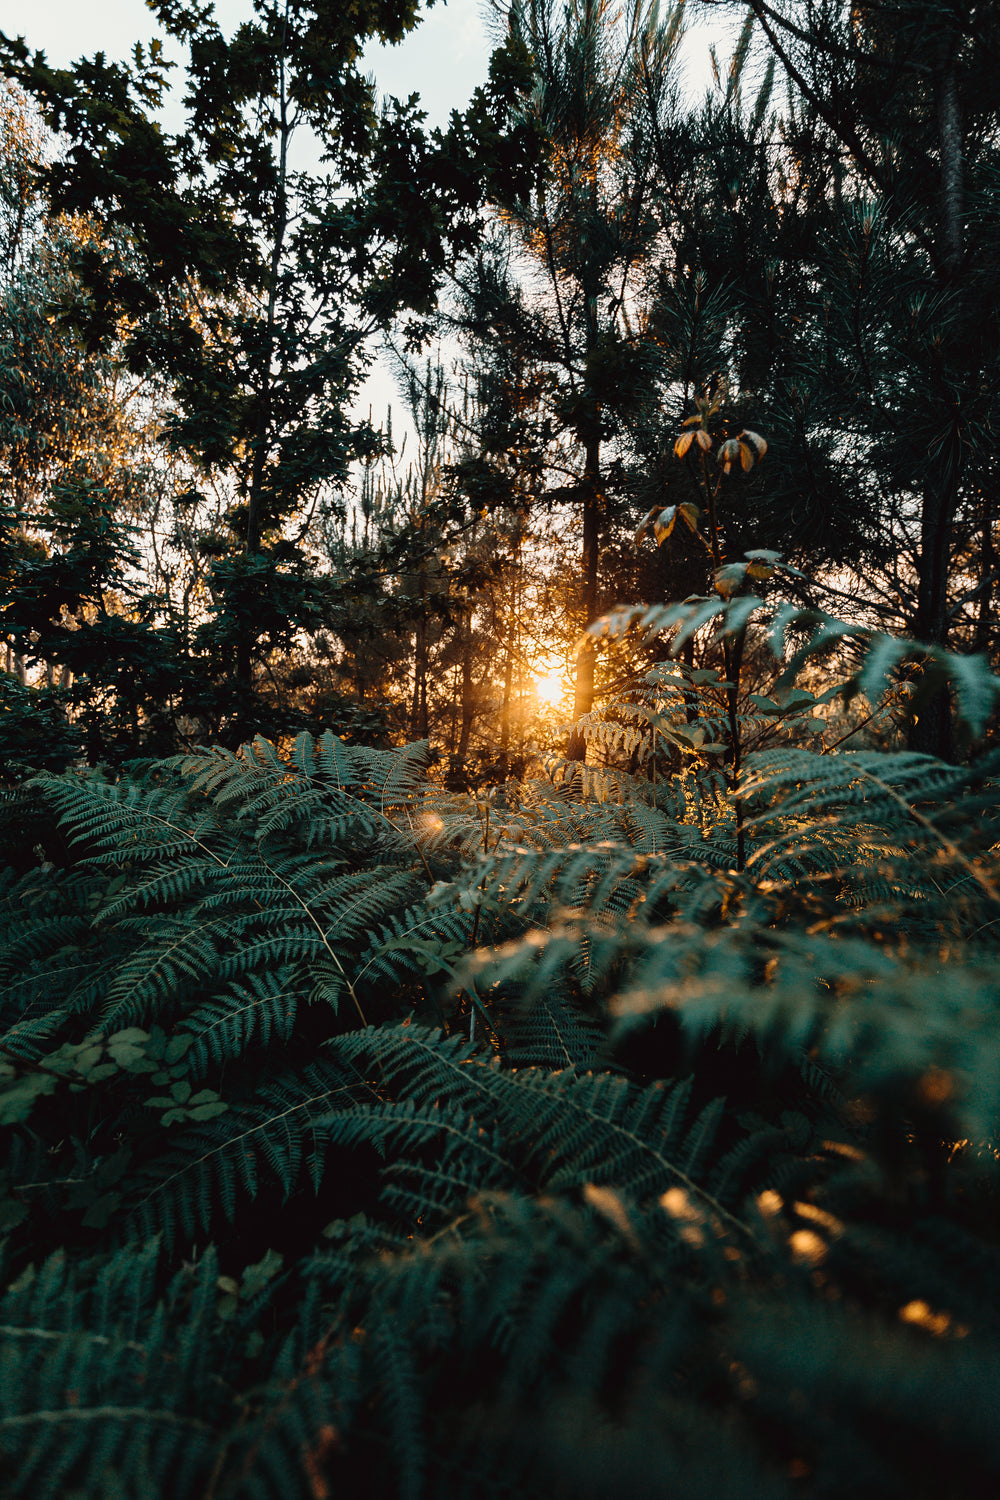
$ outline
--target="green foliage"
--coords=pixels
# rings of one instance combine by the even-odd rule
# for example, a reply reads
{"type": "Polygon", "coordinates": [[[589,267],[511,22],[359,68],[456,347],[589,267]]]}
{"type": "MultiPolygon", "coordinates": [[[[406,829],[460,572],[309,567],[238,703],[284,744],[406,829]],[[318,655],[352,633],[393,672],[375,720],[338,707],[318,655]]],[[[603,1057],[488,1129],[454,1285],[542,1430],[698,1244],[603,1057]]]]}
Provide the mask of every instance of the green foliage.
{"type": "Polygon", "coordinates": [[[329,721],[289,689],[284,662],[295,648],[338,622],[350,590],[317,571],[319,521],[344,520],[352,464],[385,451],[381,436],[350,410],[369,367],[368,341],[395,318],[410,317],[409,342],[418,342],[444,276],[478,243],[485,190],[515,191],[531,182],[538,153],[534,132],[511,117],[526,84],[523,48],[500,46],[489,81],[445,130],[427,131],[416,101],[379,100],[359,64],[366,41],[398,42],[417,22],[418,0],[256,5],[230,35],[211,6],[160,0],[150,5],[168,41],[186,55],[183,119],[172,132],[156,116],[170,72],[161,37],[117,63],[102,52],[59,70],[21,39],[0,35],[1,96],[0,139],[11,189],[0,203],[0,254],[16,276],[0,288],[0,471],[22,504],[0,525],[0,571],[7,585],[0,625],[22,654],[74,672],[91,763],[168,750],[201,737],[236,743],[262,730],[274,738],[329,721]],[[146,420],[123,458],[115,420],[131,398],[146,420]],[[68,145],[46,151],[39,121],[68,145]],[[13,219],[26,243],[7,246],[13,219]],[[17,219],[18,192],[30,200],[17,219]]]}
{"type": "MultiPolygon", "coordinates": [[[[303,1496],[354,1488],[410,1496],[588,1494],[787,1495],[936,1496],[959,1470],[985,1496],[1000,1464],[992,1413],[1000,1335],[995,1218],[1000,1046],[994,965],[998,911],[993,760],[960,769],[909,753],[819,752],[795,743],[795,714],[746,762],[746,868],[735,870],[732,799],[708,752],[664,739],[640,772],[571,764],[491,805],[428,784],[423,747],[381,752],[304,734],[282,754],[267,742],[135,766],[114,780],[91,772],[37,776],[25,792],[61,818],[54,860],[4,881],[0,1124],[8,1143],[0,1200],[6,1260],[0,1322],[0,1448],[11,1495],[303,1496]]],[[[662,718],[718,684],[663,668],[649,685],[662,718]]]]}
{"type": "Polygon", "coordinates": [[[529,2],[513,6],[488,86],[446,131],[424,135],[414,103],[377,113],[356,65],[364,37],[403,35],[412,5],[260,5],[230,38],[207,8],[160,0],[153,9],[191,52],[190,117],[176,137],[152,124],[165,76],[159,50],[60,72],[3,38],[0,53],[73,142],[48,172],[51,206],[103,207],[109,240],[82,238],[54,323],[17,238],[34,146],[15,110],[0,119],[14,171],[0,192],[6,348],[1,461],[16,495],[0,517],[8,659],[0,898],[0,1472],[11,1497],[321,1500],[336,1493],[425,1497],[986,1500],[999,1486],[1000,809],[988,603],[995,582],[989,399],[992,135],[963,157],[962,102],[987,116],[990,26],[946,6],[817,10],[804,29],[777,5],[752,5],[727,76],[699,115],[682,113],[670,79],[683,14],[529,2]],[[383,439],[346,415],[367,328],[405,307],[411,346],[425,333],[437,284],[464,253],[462,318],[487,360],[463,430],[428,366],[419,475],[379,491],[368,470],[351,548],[333,523],[348,459],[378,460],[383,439]],[[566,758],[515,782],[511,706],[524,665],[530,524],[550,505],[554,554],[565,558],[561,505],[580,510],[583,568],[555,593],[592,632],[578,658],[578,722],[566,758]],[[172,501],[169,548],[191,560],[182,590],[137,588],[128,507],[159,503],[112,465],[70,460],[125,364],[171,379],[170,442],[193,468],[172,501]],[[328,629],[352,658],[352,737],[374,727],[381,749],[297,729],[319,704],[266,695],[264,667],[328,629]],[[595,619],[626,515],[657,540],[652,597],[686,599],[595,619]],[[467,795],[478,663],[503,642],[498,786],[467,795]],[[844,621],[815,606],[816,583],[776,549],[893,581],[844,621]],[[427,679],[454,672],[453,760],[437,785],[427,679]],[[377,689],[393,671],[411,692],[409,747],[391,748],[377,689]],[[294,114],[331,150],[325,179],[287,169],[294,114]],[[632,665],[600,701],[597,639],[618,640],[642,632],[632,665]],[[306,516],[314,502],[328,528],[337,579],[320,571],[306,516]],[[552,301],[532,300],[514,276],[515,252],[535,257],[552,301]],[[181,735],[191,742],[225,740],[171,759],[126,757],[181,735]],[[506,214],[478,243],[484,183],[506,214]],[[774,55],[748,99],[758,26],[774,55]],[[779,575],[787,605],[745,592],[779,575]],[[794,84],[778,115],[775,58],[794,84]],[[886,720],[911,743],[879,747],[886,720]],[[275,731],[238,744],[250,719],[275,731]]]}
{"type": "Polygon", "coordinates": [[[38,769],[61,770],[78,758],[82,747],[82,735],[77,727],[67,722],[64,707],[66,694],[57,689],[35,688],[19,681],[13,674],[1,673],[0,678],[0,764],[5,782],[22,780],[38,769]]]}

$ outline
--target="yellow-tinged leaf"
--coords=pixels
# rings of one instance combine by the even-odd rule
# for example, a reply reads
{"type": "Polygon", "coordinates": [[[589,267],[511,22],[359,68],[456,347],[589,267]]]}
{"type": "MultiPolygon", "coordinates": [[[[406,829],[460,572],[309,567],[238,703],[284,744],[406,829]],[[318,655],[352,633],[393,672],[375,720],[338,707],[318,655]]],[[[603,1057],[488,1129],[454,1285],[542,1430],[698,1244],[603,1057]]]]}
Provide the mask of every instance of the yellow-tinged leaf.
{"type": "Polygon", "coordinates": [[[747,563],[732,563],[723,566],[716,571],[714,579],[716,591],[725,599],[730,598],[743,583],[746,577],[749,566],[747,563]]]}
{"type": "Polygon", "coordinates": [[[647,512],[636,531],[633,538],[633,542],[635,546],[639,546],[643,537],[650,529],[652,523],[659,511],[659,507],[653,507],[647,512]]]}
{"type": "Polygon", "coordinates": [[[695,438],[695,434],[691,432],[687,432],[680,435],[676,440],[674,446],[675,455],[678,459],[682,459],[686,454],[695,438]]]}
{"type": "Polygon", "coordinates": [[[768,447],[767,441],[760,434],[745,428],[740,434],[740,438],[752,447],[757,461],[761,460],[766,454],[768,447]]]}
{"type": "Polygon", "coordinates": [[[739,446],[740,463],[745,473],[752,468],[754,461],[754,455],[750,446],[740,441],[739,446]]]}
{"type": "Polygon", "coordinates": [[[766,580],[772,577],[775,571],[773,567],[758,561],[748,563],[747,570],[747,576],[754,580],[761,581],[766,580]]]}
{"type": "Polygon", "coordinates": [[[679,514],[691,531],[696,533],[701,512],[698,506],[690,502],[684,502],[678,508],[679,514]]]}
{"type": "Polygon", "coordinates": [[[699,448],[703,451],[709,451],[712,445],[712,440],[710,434],[703,429],[699,429],[694,435],[699,448]]]}
{"type": "Polygon", "coordinates": [[[731,470],[733,464],[740,459],[740,445],[738,439],[730,439],[720,446],[717,456],[717,461],[727,475],[731,470]]]}
{"type": "Polygon", "coordinates": [[[682,424],[684,428],[700,425],[703,419],[701,414],[700,414],[686,418],[682,424]]]}
{"type": "Polygon", "coordinates": [[[659,546],[671,535],[675,525],[677,516],[677,507],[671,506],[661,511],[653,521],[653,531],[659,546]]]}

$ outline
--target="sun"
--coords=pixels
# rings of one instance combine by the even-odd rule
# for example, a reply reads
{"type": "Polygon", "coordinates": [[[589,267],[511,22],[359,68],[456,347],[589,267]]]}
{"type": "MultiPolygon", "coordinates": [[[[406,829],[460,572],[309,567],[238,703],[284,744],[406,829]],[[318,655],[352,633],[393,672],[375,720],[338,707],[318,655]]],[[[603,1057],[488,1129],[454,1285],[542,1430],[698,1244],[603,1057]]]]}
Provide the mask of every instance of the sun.
{"type": "Polygon", "coordinates": [[[558,671],[551,671],[534,677],[534,690],[539,703],[552,707],[560,706],[565,696],[565,688],[562,673],[558,671]]]}

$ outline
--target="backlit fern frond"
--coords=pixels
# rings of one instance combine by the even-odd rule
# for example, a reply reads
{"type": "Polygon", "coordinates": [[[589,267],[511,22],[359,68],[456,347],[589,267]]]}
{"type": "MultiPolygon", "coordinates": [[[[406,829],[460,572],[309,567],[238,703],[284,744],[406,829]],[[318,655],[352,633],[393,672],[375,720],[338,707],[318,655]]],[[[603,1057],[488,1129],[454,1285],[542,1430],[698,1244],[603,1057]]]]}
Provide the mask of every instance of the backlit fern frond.
{"type": "Polygon", "coordinates": [[[827,757],[803,750],[786,750],[755,757],[746,787],[747,801],[759,811],[751,824],[753,843],[747,866],[758,880],[794,880],[805,875],[838,877],[842,890],[851,892],[843,906],[876,911],[893,903],[903,906],[898,918],[918,932],[927,933],[932,923],[956,932],[978,928],[1000,914],[1000,866],[995,855],[1000,838],[1000,794],[992,761],[971,768],[951,766],[924,755],[853,753],[827,757]]]}
{"type": "MultiPolygon", "coordinates": [[[[386,925],[426,887],[427,875],[410,814],[424,756],[420,747],[397,753],[337,749],[331,736],[321,744],[301,737],[289,762],[263,740],[238,752],[210,751],[112,784],[76,776],[37,778],[37,790],[58,809],[73,839],[86,845],[91,863],[111,868],[103,899],[90,907],[100,935],[93,946],[104,956],[103,983],[89,988],[108,1030],[159,1019],[169,1025],[188,1008],[216,992],[221,997],[233,981],[252,983],[256,976],[274,976],[285,991],[320,992],[335,1008],[359,959],[366,964],[385,937],[386,925]]],[[[70,990],[75,1009],[83,1005],[79,983],[70,990]]]]}

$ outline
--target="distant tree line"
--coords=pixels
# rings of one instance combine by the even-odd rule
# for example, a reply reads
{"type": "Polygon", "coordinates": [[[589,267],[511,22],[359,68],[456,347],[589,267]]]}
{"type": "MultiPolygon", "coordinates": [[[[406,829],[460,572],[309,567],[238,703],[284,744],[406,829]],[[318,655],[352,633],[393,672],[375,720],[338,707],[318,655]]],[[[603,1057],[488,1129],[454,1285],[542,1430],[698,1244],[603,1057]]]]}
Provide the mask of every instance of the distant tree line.
{"type": "MultiPolygon", "coordinates": [[[[723,439],[750,424],[769,438],[767,463],[726,479],[725,558],[771,548],[804,575],[790,582],[797,600],[996,661],[998,252],[997,21],[990,8],[963,4],[700,6],[745,18],[704,99],[684,88],[680,48],[688,7],[528,0],[501,7],[488,80],[444,129],[428,130],[416,102],[378,101],[358,64],[368,37],[398,40],[417,19],[417,5],[261,3],[228,40],[211,8],[154,0],[160,29],[188,52],[183,128],[170,134],[155,114],[171,81],[159,42],[56,70],[24,40],[3,37],[0,121],[0,626],[5,757],[27,764],[102,761],[321,727],[377,742],[429,736],[453,785],[505,778],[546,747],[584,758],[582,730],[557,740],[558,718],[580,719],[666,647],[602,650],[580,632],[614,604],[678,599],[713,588],[704,528],[680,527],[643,552],[631,537],[650,509],[699,503],[699,466],[675,458],[674,437],[699,398],[715,400],[723,439]],[[390,427],[351,414],[380,334],[399,348],[411,450],[400,455],[390,427]],[[566,671],[573,687],[563,713],[540,718],[533,685],[540,668],[566,671]]],[[[953,755],[952,713],[941,692],[908,730],[913,748],[953,755]]],[[[686,647],[690,666],[711,651],[701,638],[686,647]]]]}

